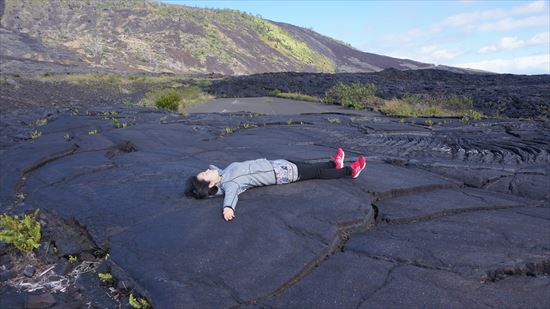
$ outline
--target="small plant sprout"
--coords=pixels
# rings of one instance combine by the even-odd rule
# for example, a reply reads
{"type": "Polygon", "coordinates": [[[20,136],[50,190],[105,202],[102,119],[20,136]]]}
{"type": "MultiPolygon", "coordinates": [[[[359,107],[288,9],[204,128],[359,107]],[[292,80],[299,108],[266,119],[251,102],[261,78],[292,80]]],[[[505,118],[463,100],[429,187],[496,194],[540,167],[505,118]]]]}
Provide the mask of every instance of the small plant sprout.
{"type": "Polygon", "coordinates": [[[225,128],[225,133],[228,134],[232,134],[233,132],[232,128],[228,127],[225,128]]]}
{"type": "Polygon", "coordinates": [[[146,299],[142,298],[137,299],[137,298],[134,297],[133,293],[130,293],[129,298],[129,303],[133,308],[140,309],[145,309],[150,308],[150,306],[146,299]]]}
{"type": "Polygon", "coordinates": [[[399,122],[402,124],[406,123],[405,122],[405,119],[403,118],[401,118],[399,122]]]}
{"type": "Polygon", "coordinates": [[[431,119],[427,119],[426,121],[425,119],[425,124],[431,127],[434,123],[431,119]]]}
{"type": "Polygon", "coordinates": [[[33,130],[35,131],[32,131],[30,136],[33,140],[38,138],[42,136],[42,132],[37,130],[33,130]]]}
{"type": "Polygon", "coordinates": [[[94,135],[98,133],[97,129],[95,129],[90,131],[89,130],[88,135],[94,135]]]}
{"type": "Polygon", "coordinates": [[[2,241],[11,244],[20,250],[26,253],[29,253],[40,246],[41,232],[41,228],[40,224],[36,219],[39,213],[39,208],[31,215],[25,214],[23,218],[19,219],[17,215],[11,217],[5,214],[0,215],[0,241],[2,241]]]}
{"type": "Polygon", "coordinates": [[[102,282],[106,283],[107,282],[111,282],[113,279],[112,275],[109,273],[99,273],[98,276],[102,282]]]}
{"type": "Polygon", "coordinates": [[[467,115],[465,115],[462,117],[462,121],[464,124],[468,124],[470,119],[469,118],[467,115]]]}
{"type": "Polygon", "coordinates": [[[251,127],[251,124],[247,122],[243,123],[243,128],[247,129],[247,128],[251,127]]]}
{"type": "Polygon", "coordinates": [[[48,119],[46,118],[42,119],[37,119],[35,123],[36,123],[37,126],[43,126],[47,124],[48,124],[48,119]]]}
{"type": "Polygon", "coordinates": [[[77,256],[69,255],[68,261],[70,262],[68,263],[74,264],[78,261],[78,257],[77,256]]]}
{"type": "Polygon", "coordinates": [[[327,119],[330,124],[340,124],[341,122],[340,118],[334,117],[331,117],[327,118],[327,119]]]}
{"type": "Polygon", "coordinates": [[[287,121],[287,125],[291,125],[293,122],[292,118],[287,121]]]}
{"type": "Polygon", "coordinates": [[[111,118],[112,123],[115,128],[125,128],[127,125],[127,123],[120,122],[118,119],[113,117],[114,118],[111,118]]]}

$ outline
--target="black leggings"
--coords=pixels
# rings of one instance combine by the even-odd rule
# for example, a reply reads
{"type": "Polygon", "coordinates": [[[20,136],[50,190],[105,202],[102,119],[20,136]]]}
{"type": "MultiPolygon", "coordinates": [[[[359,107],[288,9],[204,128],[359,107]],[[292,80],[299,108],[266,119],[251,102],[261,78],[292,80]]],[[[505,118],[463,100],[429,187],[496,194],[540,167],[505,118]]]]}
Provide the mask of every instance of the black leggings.
{"type": "Polygon", "coordinates": [[[308,163],[300,161],[294,161],[288,160],[297,166],[298,174],[298,180],[317,179],[334,179],[341,178],[347,176],[351,176],[353,170],[348,166],[344,167],[341,169],[335,169],[336,165],[333,161],[324,162],[316,163],[308,163]]]}

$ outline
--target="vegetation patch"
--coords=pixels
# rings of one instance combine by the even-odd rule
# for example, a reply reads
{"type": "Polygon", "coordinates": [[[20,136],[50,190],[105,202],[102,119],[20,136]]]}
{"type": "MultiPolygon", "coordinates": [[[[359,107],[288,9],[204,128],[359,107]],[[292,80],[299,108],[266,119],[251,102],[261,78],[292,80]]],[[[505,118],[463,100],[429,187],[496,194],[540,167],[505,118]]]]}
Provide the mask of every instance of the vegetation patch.
{"type": "Polygon", "coordinates": [[[41,230],[40,224],[36,219],[40,210],[37,209],[33,215],[25,214],[23,218],[19,219],[17,215],[13,217],[5,214],[0,215],[0,224],[1,228],[0,235],[0,241],[8,243],[14,246],[18,249],[26,253],[28,253],[40,246],[41,230]]]}
{"type": "Polygon", "coordinates": [[[454,95],[446,97],[444,96],[431,96],[427,95],[421,96],[406,95],[399,99],[386,100],[380,111],[387,115],[406,117],[427,117],[442,116],[461,117],[465,116],[469,119],[479,120],[483,117],[481,113],[473,109],[473,103],[471,98],[464,96],[458,96],[454,95]]]}
{"type": "Polygon", "coordinates": [[[202,91],[202,89],[196,86],[189,87],[176,89],[172,88],[168,88],[156,89],[149,91],[141,101],[141,104],[150,106],[154,105],[160,108],[168,109],[174,111],[180,111],[185,108],[197,105],[205,102],[214,98],[215,97],[202,91]]]}
{"type": "Polygon", "coordinates": [[[33,140],[38,138],[42,136],[42,132],[37,130],[33,130],[35,131],[32,131],[30,136],[33,140]]]}
{"type": "Polygon", "coordinates": [[[282,28],[270,22],[255,16],[249,15],[244,16],[250,23],[257,32],[264,43],[286,55],[298,60],[301,63],[314,66],[318,71],[331,73],[335,72],[335,64],[327,57],[313,50],[305,43],[295,38],[282,28]]]}
{"type": "Polygon", "coordinates": [[[43,126],[47,124],[48,124],[48,119],[46,118],[42,119],[37,119],[35,123],[36,123],[37,126],[43,126]]]}
{"type": "Polygon", "coordinates": [[[130,293],[129,298],[129,303],[133,308],[140,309],[145,309],[150,308],[150,304],[148,302],[145,298],[138,297],[134,297],[133,293],[130,293]]]}
{"type": "Polygon", "coordinates": [[[299,93],[297,93],[281,92],[280,90],[276,89],[271,92],[272,97],[273,96],[287,99],[314,102],[322,102],[322,99],[318,97],[299,93]]]}
{"type": "Polygon", "coordinates": [[[326,92],[323,101],[327,103],[338,104],[358,109],[373,108],[372,102],[376,102],[376,86],[371,83],[364,84],[358,82],[354,82],[348,85],[341,82],[338,82],[326,92]]]}
{"type": "Polygon", "coordinates": [[[105,283],[114,281],[113,280],[113,276],[109,273],[98,273],[98,277],[101,281],[105,283]]]}

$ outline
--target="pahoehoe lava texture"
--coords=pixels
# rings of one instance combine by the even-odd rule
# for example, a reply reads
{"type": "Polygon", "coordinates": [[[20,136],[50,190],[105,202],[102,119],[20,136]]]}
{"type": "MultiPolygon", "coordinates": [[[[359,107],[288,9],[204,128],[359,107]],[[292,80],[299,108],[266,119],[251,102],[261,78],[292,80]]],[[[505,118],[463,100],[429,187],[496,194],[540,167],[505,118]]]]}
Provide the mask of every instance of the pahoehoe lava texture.
{"type": "Polygon", "coordinates": [[[345,308],[402,307],[546,307],[550,306],[548,264],[550,236],[549,135],[547,122],[511,120],[482,120],[463,124],[460,119],[448,119],[431,127],[370,113],[350,114],[261,115],[248,113],[177,114],[124,105],[50,114],[48,124],[40,127],[42,136],[31,141],[19,138],[30,129],[17,122],[26,116],[15,113],[2,114],[2,134],[0,203],[3,211],[8,208],[15,212],[39,208],[74,218],[85,226],[95,244],[109,243],[109,257],[148,294],[155,308],[173,308],[175,303],[187,307],[210,307],[215,308],[269,306],[278,308],[301,307],[345,308]],[[186,178],[212,164],[223,167],[232,162],[264,157],[318,161],[327,160],[339,146],[345,148],[347,165],[361,154],[367,154],[368,166],[358,179],[316,180],[252,189],[241,195],[233,223],[222,220],[220,197],[198,201],[182,196],[186,178]],[[24,184],[25,199],[15,199],[22,171],[28,171],[24,184]],[[119,129],[103,113],[115,111],[119,120],[131,124],[119,129]],[[77,147],[78,151],[62,152],[77,147]]]}

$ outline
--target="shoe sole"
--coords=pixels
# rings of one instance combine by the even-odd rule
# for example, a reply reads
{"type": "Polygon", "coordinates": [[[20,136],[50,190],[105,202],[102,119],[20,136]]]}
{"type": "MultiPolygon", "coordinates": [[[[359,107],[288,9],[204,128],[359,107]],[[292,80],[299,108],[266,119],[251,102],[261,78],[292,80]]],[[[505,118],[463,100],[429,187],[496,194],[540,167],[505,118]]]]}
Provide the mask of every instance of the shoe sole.
{"type": "Polygon", "coordinates": [[[358,177],[361,173],[364,168],[360,170],[357,174],[358,175],[353,176],[354,179],[358,177]]]}

